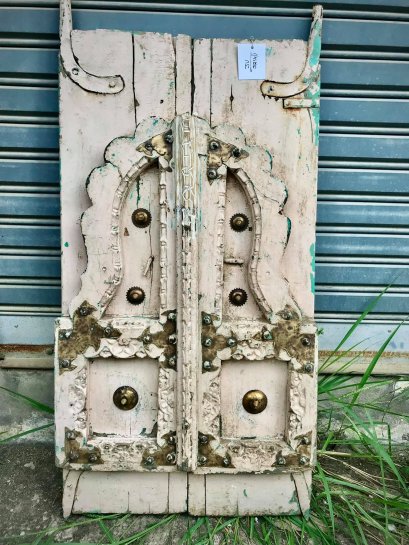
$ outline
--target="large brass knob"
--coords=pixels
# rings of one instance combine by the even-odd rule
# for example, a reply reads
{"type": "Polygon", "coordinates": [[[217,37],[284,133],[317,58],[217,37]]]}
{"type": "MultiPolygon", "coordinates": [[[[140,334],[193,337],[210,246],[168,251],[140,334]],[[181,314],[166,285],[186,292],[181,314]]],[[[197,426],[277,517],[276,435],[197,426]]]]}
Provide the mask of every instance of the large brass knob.
{"type": "Polygon", "coordinates": [[[143,208],[137,208],[132,214],[132,221],[135,226],[139,228],[144,228],[148,226],[151,222],[151,213],[147,210],[143,208]]]}
{"type": "Polygon", "coordinates": [[[243,397],[242,403],[245,410],[252,414],[257,414],[262,412],[266,408],[267,404],[267,397],[262,391],[258,390],[249,390],[243,397]]]}
{"type": "Polygon", "coordinates": [[[134,305],[138,305],[142,303],[145,297],[145,293],[143,289],[138,287],[132,287],[127,291],[127,295],[126,295],[128,302],[134,305]]]}
{"type": "Polygon", "coordinates": [[[134,408],[138,402],[138,395],[135,389],[129,386],[122,386],[115,391],[113,395],[113,400],[116,407],[122,410],[130,410],[134,408]]]}

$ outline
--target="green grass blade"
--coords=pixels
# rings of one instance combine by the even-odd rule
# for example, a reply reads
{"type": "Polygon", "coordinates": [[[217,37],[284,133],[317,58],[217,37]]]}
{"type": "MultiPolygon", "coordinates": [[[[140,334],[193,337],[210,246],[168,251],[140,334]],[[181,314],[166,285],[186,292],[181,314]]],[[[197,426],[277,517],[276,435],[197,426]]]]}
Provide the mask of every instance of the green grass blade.
{"type": "Polygon", "coordinates": [[[328,504],[328,508],[330,517],[331,525],[333,536],[335,536],[335,526],[334,509],[332,500],[331,493],[327,478],[319,462],[317,462],[316,468],[320,479],[324,489],[326,498],[328,504]]]}
{"type": "Polygon", "coordinates": [[[0,385],[0,389],[5,391],[13,397],[16,398],[20,399],[24,401],[35,408],[43,412],[49,413],[50,414],[54,414],[54,409],[27,396],[11,390],[5,387],[1,386],[0,385]]]}
{"type": "Polygon", "coordinates": [[[54,422],[53,422],[34,428],[25,431],[6,438],[0,440],[0,444],[8,442],[12,440],[17,439],[24,436],[35,433],[35,432],[43,430],[54,426],[54,422]]]}
{"type": "Polygon", "coordinates": [[[376,353],[372,359],[360,381],[357,388],[357,392],[353,396],[351,404],[354,404],[358,398],[361,392],[362,388],[367,382],[380,358],[391,341],[405,321],[403,321],[397,325],[384,342],[376,353]]]}

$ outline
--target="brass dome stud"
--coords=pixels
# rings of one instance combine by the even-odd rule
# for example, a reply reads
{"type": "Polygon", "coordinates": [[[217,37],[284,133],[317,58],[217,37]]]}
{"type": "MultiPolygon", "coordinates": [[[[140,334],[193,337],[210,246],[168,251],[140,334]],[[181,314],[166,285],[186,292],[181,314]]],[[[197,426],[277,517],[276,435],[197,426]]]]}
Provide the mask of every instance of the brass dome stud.
{"type": "Polygon", "coordinates": [[[133,304],[134,305],[138,305],[142,303],[144,301],[145,297],[145,293],[143,289],[138,287],[131,287],[127,292],[126,296],[129,303],[133,304]]]}
{"type": "Polygon", "coordinates": [[[116,407],[120,409],[125,411],[133,409],[138,403],[139,397],[135,389],[129,386],[123,386],[114,391],[113,397],[113,401],[116,407]]]}
{"type": "Polygon", "coordinates": [[[249,390],[243,397],[242,403],[244,408],[248,413],[252,414],[256,414],[260,413],[266,409],[267,403],[267,397],[262,391],[258,390],[249,390]]]}
{"type": "Polygon", "coordinates": [[[137,208],[139,209],[134,210],[131,217],[133,223],[136,227],[141,228],[145,228],[149,226],[151,222],[152,217],[150,212],[146,209],[142,208],[137,208]]]}

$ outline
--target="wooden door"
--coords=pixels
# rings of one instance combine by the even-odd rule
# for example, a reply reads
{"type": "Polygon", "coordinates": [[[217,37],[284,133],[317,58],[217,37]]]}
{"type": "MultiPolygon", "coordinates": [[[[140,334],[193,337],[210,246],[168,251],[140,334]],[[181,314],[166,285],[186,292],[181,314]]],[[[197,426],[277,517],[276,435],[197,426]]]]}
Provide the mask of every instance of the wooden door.
{"type": "Polygon", "coordinates": [[[99,32],[71,32],[69,3],[62,1],[61,83],[63,288],[63,314],[56,327],[56,372],[57,464],[64,468],[64,512],[146,512],[157,513],[186,511],[195,514],[293,513],[308,510],[315,437],[316,331],[313,319],[313,269],[319,91],[319,47],[322,11],[316,7],[309,42],[266,42],[268,80],[238,81],[235,42],[231,40],[192,40],[185,36],[99,32]],[[120,69],[122,75],[106,76],[106,62],[120,69]]]}

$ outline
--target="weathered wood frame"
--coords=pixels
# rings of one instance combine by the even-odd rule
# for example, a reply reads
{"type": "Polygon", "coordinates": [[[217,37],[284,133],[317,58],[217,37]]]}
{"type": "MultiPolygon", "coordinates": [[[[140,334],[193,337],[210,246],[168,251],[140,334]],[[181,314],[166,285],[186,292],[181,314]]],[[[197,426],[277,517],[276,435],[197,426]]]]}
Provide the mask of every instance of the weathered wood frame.
{"type": "MultiPolygon", "coordinates": [[[[243,334],[241,346],[247,357],[261,348],[254,346],[254,337],[267,323],[273,336],[277,334],[284,323],[289,324],[295,321],[298,339],[316,335],[312,321],[313,309],[313,298],[306,290],[306,279],[313,274],[305,265],[314,236],[315,203],[311,196],[315,189],[315,175],[305,165],[316,167],[319,94],[319,67],[318,62],[322,12],[319,8],[314,10],[314,21],[302,74],[307,68],[309,73],[308,84],[305,88],[296,90],[300,95],[293,96],[294,87],[289,83],[279,84],[279,92],[275,93],[269,89],[265,94],[284,98],[274,104],[270,104],[273,113],[267,109],[268,100],[260,101],[263,90],[257,92],[252,82],[241,82],[237,86],[235,69],[231,61],[234,44],[226,40],[197,40],[193,45],[193,63],[191,63],[191,42],[188,37],[179,36],[173,40],[168,36],[153,35],[133,36],[122,33],[106,33],[107,43],[102,38],[102,34],[86,37],[84,33],[71,33],[70,16],[62,27],[62,84],[73,105],[79,92],[73,89],[72,84],[77,85],[81,93],[85,91],[98,95],[117,96],[118,127],[123,127],[114,133],[109,125],[103,122],[101,130],[100,142],[95,142],[94,149],[120,134],[129,134],[134,121],[120,112],[127,112],[132,103],[138,121],[145,120],[154,115],[163,116],[168,127],[176,115],[193,111],[198,116],[214,126],[227,122],[231,127],[240,126],[251,143],[255,141],[275,157],[274,176],[282,177],[283,168],[289,157],[281,151],[279,135],[275,136],[263,122],[276,116],[281,120],[284,109],[290,113],[291,125],[306,128],[307,120],[310,124],[312,138],[304,132],[297,138],[291,137],[289,145],[295,149],[302,144],[303,148],[296,168],[290,167],[290,178],[286,180],[289,190],[289,199],[286,205],[286,211],[293,219],[293,231],[281,268],[291,287],[291,294],[287,290],[291,317],[285,320],[283,312],[289,311],[287,306],[278,301],[273,310],[252,332],[243,334]],[[122,66],[118,70],[122,76],[103,76],[108,72],[102,62],[96,72],[101,81],[91,81],[88,76],[94,71],[87,68],[87,62],[77,61],[78,56],[73,54],[74,64],[70,69],[70,57],[74,46],[81,51],[80,59],[84,56],[90,38],[107,56],[111,42],[119,45],[122,66]],[[167,78],[157,78],[151,70],[156,58],[159,71],[173,70],[176,62],[175,87],[179,90],[159,102],[167,78]],[[132,80],[136,64],[147,88],[156,90],[140,101],[132,80]],[[130,45],[134,51],[133,68],[129,74],[125,53],[130,45]],[[255,117],[245,111],[247,101],[253,101],[259,115],[255,117]],[[235,100],[236,108],[225,108],[224,99],[235,100]],[[299,272],[293,269],[292,261],[296,255],[301,265],[299,272]],[[300,218],[297,211],[305,199],[305,217],[300,218]],[[195,83],[193,98],[188,83],[194,77],[195,83]],[[143,44],[143,57],[138,49],[143,44]],[[223,79],[216,76],[223,72],[223,79]],[[223,98],[218,105],[216,98],[223,98]],[[69,30],[69,43],[66,38],[69,30]]],[[[250,490],[253,485],[259,487],[261,500],[265,490],[271,486],[270,477],[274,477],[278,486],[285,486],[290,499],[295,489],[298,498],[298,509],[304,512],[308,507],[308,491],[311,479],[309,464],[313,463],[314,455],[305,439],[310,437],[313,446],[315,438],[309,434],[314,425],[315,384],[316,376],[316,342],[310,343],[308,357],[302,354],[305,347],[297,354],[292,354],[282,346],[280,351],[264,342],[264,357],[288,362],[290,378],[289,398],[297,399],[300,387],[311,394],[309,401],[313,410],[305,415],[306,426],[297,428],[290,416],[287,428],[287,446],[283,443],[271,443],[267,449],[272,464],[268,465],[263,454],[256,456],[258,465],[257,471],[275,474],[261,476],[264,480],[260,482],[257,475],[232,475],[239,469],[233,468],[196,467],[198,450],[198,429],[193,427],[188,433],[182,432],[183,418],[177,419],[176,428],[183,438],[177,453],[177,462],[182,469],[198,472],[189,476],[188,508],[190,513],[203,514],[232,514],[231,505],[218,505],[217,495],[223,495],[233,477],[238,486],[244,485],[250,490]],[[283,453],[287,457],[288,465],[275,464],[283,453]],[[307,452],[307,464],[299,463],[301,457],[307,452]],[[313,370],[308,371],[303,367],[314,362],[313,370]],[[184,466],[185,460],[189,460],[188,466],[184,466]]],[[[79,512],[89,509],[91,505],[106,512],[102,500],[97,499],[99,487],[106,486],[112,472],[129,466],[115,464],[111,466],[97,463],[91,468],[98,470],[94,475],[89,471],[83,472],[76,469],[90,469],[89,464],[74,464],[64,466],[70,469],[65,472],[65,513],[69,514],[72,509],[79,512]],[[88,502],[87,497],[91,492],[89,486],[93,487],[94,495],[88,502]]],[[[75,388],[79,398],[86,393],[86,372],[87,358],[108,356],[114,349],[118,356],[127,358],[134,349],[134,342],[122,345],[114,338],[107,339],[102,336],[98,347],[84,352],[84,356],[75,362],[76,368],[71,371],[63,370],[57,378],[57,397],[60,409],[65,409],[63,400],[67,391],[64,384],[70,373],[74,378],[75,388]]],[[[174,472],[174,467],[167,466],[164,471],[170,472],[165,491],[163,473],[141,466],[139,459],[141,474],[124,472],[127,482],[118,483],[118,487],[124,491],[143,478],[153,486],[155,481],[169,496],[168,504],[150,508],[142,502],[130,508],[133,512],[172,512],[187,509],[186,501],[176,502],[170,499],[171,474],[174,479],[173,484],[179,491],[186,490],[186,476],[174,472]],[[155,476],[161,477],[161,485],[155,476]]],[[[67,162],[63,162],[63,176],[68,183],[63,192],[63,203],[67,212],[63,224],[63,240],[67,240],[67,235],[77,230],[69,211],[75,211],[74,216],[87,208],[87,203],[82,196],[78,207],[72,199],[73,187],[78,177],[67,170],[67,162]]],[[[266,496],[262,504],[250,499],[244,506],[243,499],[230,499],[241,514],[269,512],[294,512],[297,506],[287,507],[287,499],[273,503],[266,496]]],[[[79,298],[70,307],[71,318],[62,318],[57,333],[57,348],[66,340],[59,338],[75,325],[76,311],[88,300],[79,298]]],[[[183,391],[193,391],[196,378],[192,368],[185,368],[185,374],[178,373],[178,386],[179,406],[183,406],[183,391]]],[[[140,325],[130,328],[128,338],[139,336],[144,330],[142,323],[161,330],[166,320],[166,312],[175,307],[170,304],[158,320],[144,319],[140,325]]],[[[63,260],[66,268],[81,270],[81,244],[78,236],[73,249],[79,248],[78,259],[65,249],[63,260]]],[[[106,318],[99,321],[100,328],[106,328],[126,330],[127,324],[119,318],[106,318]]],[[[78,156],[79,171],[84,175],[89,164],[95,166],[101,162],[95,160],[95,152],[90,160],[82,151],[78,156]]],[[[65,284],[63,305],[66,312],[67,302],[75,293],[75,274],[65,284]]],[[[239,170],[235,164],[231,167],[226,163],[220,172],[222,180],[227,171],[232,171],[246,183],[246,169],[239,170]]],[[[237,444],[216,437],[210,444],[213,449],[237,448],[237,444]]],[[[200,355],[201,346],[182,346],[180,338],[178,348],[187,355],[195,351],[200,355]]],[[[222,316],[222,307],[202,306],[199,311],[222,316]]],[[[99,115],[104,99],[92,103],[90,115],[99,115]]],[[[285,56],[290,43],[271,42],[276,46],[278,56],[281,50],[285,56]]],[[[72,132],[63,115],[63,133],[67,141],[72,132]]],[[[200,331],[200,314],[196,313],[190,316],[195,328],[200,331]]],[[[189,265],[178,258],[179,274],[186,274],[189,265]]],[[[65,439],[61,435],[57,440],[57,456],[63,464],[60,448],[65,439]]],[[[293,42],[298,58],[302,58],[304,44],[293,42]]],[[[188,322],[178,316],[178,328],[179,334],[188,322]]],[[[218,135],[223,142],[230,142],[230,132],[218,135]]],[[[222,363],[232,355],[226,352],[220,359],[219,368],[222,363]]],[[[290,75],[285,81],[294,82],[301,77],[290,75]]],[[[183,415],[195,423],[195,413],[183,415]]],[[[122,511],[125,507],[125,503],[114,510],[111,505],[108,510],[122,511]]],[[[201,428],[203,420],[198,414],[197,426],[201,428]]],[[[89,57],[88,66],[99,60],[89,57]]],[[[78,411],[80,420],[85,415],[83,409],[78,411]]],[[[155,445],[147,446],[158,449],[159,434],[155,445]]],[[[69,7],[69,2],[62,0],[62,6],[69,7]]],[[[179,228],[178,237],[183,237],[183,229],[179,228]]],[[[263,83],[271,87],[272,78],[263,83]]],[[[203,162],[194,167],[203,170],[203,162]]],[[[197,240],[191,249],[197,252],[197,240]]],[[[251,453],[254,444],[245,447],[251,453]]],[[[215,324],[223,330],[224,324],[218,324],[216,319],[215,324]]],[[[205,380],[211,377],[211,373],[205,373],[205,380]]],[[[81,138],[86,142],[86,130],[81,138]]],[[[62,149],[63,158],[69,152],[62,149]]],[[[183,164],[183,157],[175,158],[183,164]]],[[[60,370],[60,362],[56,361],[57,369],[60,370]]],[[[298,407],[293,413],[297,419],[298,407]]],[[[242,458],[243,467],[248,463],[242,458]]],[[[240,457],[236,455],[236,466],[240,457]]],[[[206,297],[201,299],[205,306],[206,297]]],[[[192,331],[191,323],[187,331],[192,331]]],[[[242,334],[237,332],[237,339],[242,334]]],[[[81,148],[81,142],[76,146],[81,148]]]]}

